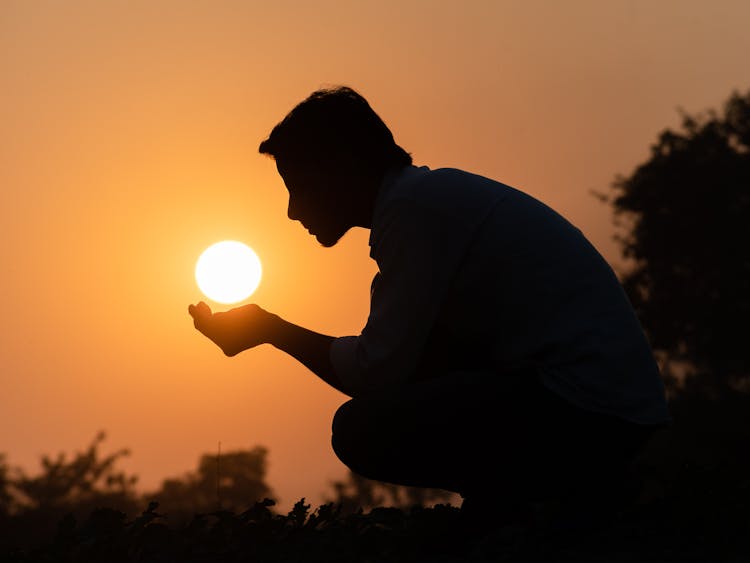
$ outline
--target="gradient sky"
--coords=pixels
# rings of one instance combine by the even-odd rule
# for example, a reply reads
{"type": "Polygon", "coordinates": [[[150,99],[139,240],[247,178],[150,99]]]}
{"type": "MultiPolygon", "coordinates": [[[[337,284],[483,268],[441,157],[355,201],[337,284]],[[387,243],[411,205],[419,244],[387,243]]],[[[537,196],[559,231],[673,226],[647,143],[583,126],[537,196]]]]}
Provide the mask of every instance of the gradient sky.
{"type": "Polygon", "coordinates": [[[346,83],[363,93],[419,165],[461,167],[513,185],[548,203],[578,225],[616,269],[620,264],[610,210],[591,195],[591,190],[606,191],[617,174],[627,174],[645,158],[660,129],[679,125],[679,107],[691,113],[721,106],[732,91],[749,89],[750,3],[743,1],[421,1],[399,0],[357,1],[0,1],[0,255],[3,325],[0,329],[0,448],[14,464],[36,473],[40,454],[82,450],[100,429],[108,433],[105,452],[129,446],[133,455],[121,466],[139,475],[143,491],[195,467],[200,454],[264,445],[270,449],[268,480],[285,510],[302,497],[316,504],[345,470],[330,449],[330,418],[345,397],[268,345],[229,359],[193,329],[186,306],[202,298],[192,276],[199,253],[214,241],[233,237],[254,247],[265,267],[261,285],[251,300],[289,320],[332,335],[356,334],[365,323],[374,264],[368,256],[367,231],[355,228],[334,249],[322,249],[299,224],[286,219],[286,192],[271,160],[257,153],[257,146],[292,107],[317,87],[346,83]]]}

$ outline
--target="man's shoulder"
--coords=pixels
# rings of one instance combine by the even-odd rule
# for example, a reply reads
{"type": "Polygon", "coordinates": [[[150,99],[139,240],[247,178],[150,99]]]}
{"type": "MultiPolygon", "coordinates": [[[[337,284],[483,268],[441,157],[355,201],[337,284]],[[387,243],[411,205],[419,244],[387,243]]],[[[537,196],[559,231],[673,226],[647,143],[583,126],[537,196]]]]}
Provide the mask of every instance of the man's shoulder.
{"type": "Polygon", "coordinates": [[[473,232],[477,227],[505,196],[507,187],[503,184],[456,168],[432,168],[411,166],[401,171],[385,184],[374,213],[370,241],[371,246],[375,247],[387,231],[396,232],[401,229],[405,232],[417,230],[424,232],[449,230],[453,232],[473,232]]]}
{"type": "Polygon", "coordinates": [[[426,183],[430,184],[441,183],[451,184],[455,183],[488,184],[492,184],[498,186],[506,186],[502,182],[480,174],[463,169],[454,167],[447,167],[431,168],[427,166],[408,166],[402,170],[398,177],[398,181],[408,184],[422,184],[426,183]]]}
{"type": "Polygon", "coordinates": [[[432,169],[426,166],[419,167],[413,166],[406,169],[396,178],[390,194],[391,199],[412,201],[430,206],[435,205],[457,205],[461,206],[461,202],[469,202],[473,200],[478,200],[486,203],[506,196],[513,188],[494,179],[461,169],[450,167],[444,167],[432,169]]]}

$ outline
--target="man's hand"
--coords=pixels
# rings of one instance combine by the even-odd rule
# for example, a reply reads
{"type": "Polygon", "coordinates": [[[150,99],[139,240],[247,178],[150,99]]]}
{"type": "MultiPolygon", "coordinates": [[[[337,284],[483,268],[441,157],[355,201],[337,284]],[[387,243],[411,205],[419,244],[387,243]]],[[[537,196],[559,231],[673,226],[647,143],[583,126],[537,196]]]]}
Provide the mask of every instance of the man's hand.
{"type": "Polygon", "coordinates": [[[269,332],[272,315],[255,304],[249,304],[224,312],[213,313],[208,305],[202,301],[195,305],[190,305],[188,310],[194,321],[194,327],[216,344],[228,356],[233,356],[244,350],[269,342],[269,332]]]}
{"type": "Polygon", "coordinates": [[[206,303],[200,302],[195,305],[190,305],[188,310],[194,321],[194,326],[217,345],[228,356],[233,356],[244,350],[266,343],[270,344],[295,358],[328,384],[345,394],[350,394],[343,387],[330,362],[329,352],[333,337],[314,332],[289,322],[253,304],[246,305],[224,312],[213,313],[206,303]]]}

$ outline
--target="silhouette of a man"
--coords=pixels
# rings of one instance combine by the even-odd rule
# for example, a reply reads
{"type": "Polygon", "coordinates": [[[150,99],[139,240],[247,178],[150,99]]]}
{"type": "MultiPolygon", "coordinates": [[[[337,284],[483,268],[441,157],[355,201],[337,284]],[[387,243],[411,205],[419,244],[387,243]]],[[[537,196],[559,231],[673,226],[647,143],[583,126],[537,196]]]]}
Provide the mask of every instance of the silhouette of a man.
{"type": "Polygon", "coordinates": [[[577,228],[540,201],[500,182],[457,169],[418,167],[363,97],[347,86],[315,91],[292,110],[260,145],[259,152],[272,156],[289,193],[288,217],[301,223],[323,246],[332,247],[352,226],[370,229],[370,254],[379,268],[372,284],[370,314],[360,335],[332,337],[297,326],[253,304],[214,314],[204,302],[188,307],[196,328],[230,356],[266,342],[294,357],[327,383],[351,398],[338,409],[332,424],[332,446],[339,459],[352,470],[368,478],[398,484],[456,491],[464,497],[464,509],[487,515],[500,505],[567,496],[610,499],[620,487],[628,465],[653,431],[670,421],[663,385],[651,349],[621,285],[608,264],[577,228]]]}

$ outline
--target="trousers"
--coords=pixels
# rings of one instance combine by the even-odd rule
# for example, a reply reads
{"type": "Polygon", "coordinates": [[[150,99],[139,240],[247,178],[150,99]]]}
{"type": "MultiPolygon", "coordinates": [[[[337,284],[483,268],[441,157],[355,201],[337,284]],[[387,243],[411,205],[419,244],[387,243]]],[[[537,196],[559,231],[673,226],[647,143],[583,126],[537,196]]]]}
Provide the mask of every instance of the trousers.
{"type": "Polygon", "coordinates": [[[582,410],[546,388],[534,369],[510,374],[479,372],[458,372],[405,385],[396,389],[352,398],[338,408],[332,422],[332,447],[338,458],[353,471],[369,479],[408,486],[437,488],[460,493],[463,497],[480,496],[517,501],[542,500],[587,491],[596,495],[618,486],[635,457],[659,426],[637,424],[618,417],[582,410]]]}

